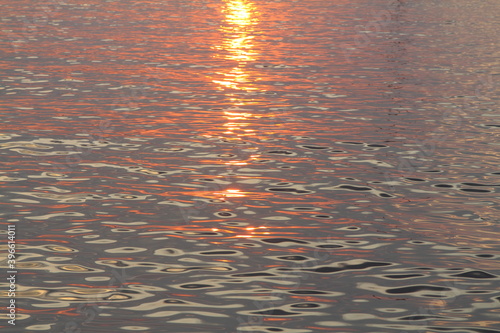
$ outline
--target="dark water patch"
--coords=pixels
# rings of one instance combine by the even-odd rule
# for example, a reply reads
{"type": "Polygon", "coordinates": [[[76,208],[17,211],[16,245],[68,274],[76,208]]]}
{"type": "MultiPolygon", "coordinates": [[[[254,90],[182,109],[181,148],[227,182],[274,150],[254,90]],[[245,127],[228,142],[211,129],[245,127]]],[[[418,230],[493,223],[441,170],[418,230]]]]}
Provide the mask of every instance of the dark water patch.
{"type": "Polygon", "coordinates": [[[498,278],[498,276],[482,271],[469,271],[467,272],[453,275],[451,276],[460,277],[475,279],[491,279],[498,278]]]}
{"type": "Polygon", "coordinates": [[[295,261],[301,261],[314,259],[309,257],[294,255],[296,256],[279,256],[275,258],[282,260],[295,261]]]}
{"type": "Polygon", "coordinates": [[[184,273],[192,271],[215,271],[219,272],[230,271],[234,271],[235,269],[231,267],[225,266],[208,266],[204,267],[202,266],[196,267],[175,267],[160,269],[159,271],[161,272],[178,274],[176,273],[184,273]]]}
{"type": "Polygon", "coordinates": [[[200,289],[215,288],[216,286],[217,285],[201,284],[186,284],[178,286],[183,289],[200,289]]]}
{"type": "Polygon", "coordinates": [[[446,287],[442,287],[427,285],[417,285],[413,286],[408,286],[404,287],[387,289],[386,292],[390,294],[409,294],[416,293],[422,291],[451,291],[452,289],[446,287]]]}
{"type": "Polygon", "coordinates": [[[219,256],[236,255],[241,255],[241,252],[237,251],[206,251],[204,252],[199,252],[199,255],[212,256],[219,256]]]}
{"type": "Polygon", "coordinates": [[[447,328],[436,326],[427,326],[427,328],[433,330],[438,331],[449,332],[456,333],[454,332],[462,333],[460,332],[471,333],[499,333],[500,331],[500,330],[489,329],[472,327],[466,327],[468,326],[460,327],[447,328]]]}
{"type": "Polygon", "coordinates": [[[331,215],[312,215],[310,216],[314,218],[325,219],[330,219],[334,217],[331,215]]]}
{"type": "Polygon", "coordinates": [[[175,299],[167,299],[162,301],[164,302],[162,303],[169,304],[188,304],[190,303],[181,300],[175,299]]]}
{"type": "Polygon", "coordinates": [[[329,149],[330,147],[325,146],[321,146],[305,145],[298,145],[297,147],[313,150],[320,150],[329,149]]]}
{"type": "Polygon", "coordinates": [[[308,190],[293,188],[288,188],[282,187],[284,188],[266,188],[266,191],[277,192],[289,193],[294,194],[310,194],[315,192],[313,191],[308,190]]]}
{"type": "Polygon", "coordinates": [[[298,304],[293,304],[289,306],[292,308],[318,308],[322,306],[320,304],[312,303],[300,303],[298,304]]]}
{"type": "Polygon", "coordinates": [[[371,269],[377,267],[381,267],[392,266],[392,263],[377,262],[365,261],[367,262],[356,263],[352,263],[344,262],[335,264],[335,266],[319,266],[311,268],[300,268],[296,269],[284,268],[279,268],[276,270],[283,271],[304,271],[325,274],[339,273],[339,272],[355,270],[366,270],[371,269]]]}
{"type": "Polygon", "coordinates": [[[276,276],[276,274],[268,273],[264,273],[258,272],[260,273],[249,273],[233,274],[230,276],[237,277],[263,277],[276,276]]]}
{"type": "Polygon", "coordinates": [[[343,141],[339,142],[335,142],[340,144],[355,145],[364,145],[364,143],[360,142],[350,142],[343,141]]]}
{"type": "Polygon", "coordinates": [[[271,238],[267,239],[262,239],[261,242],[273,244],[289,243],[298,244],[309,244],[309,242],[294,239],[282,238],[271,238]]]}
{"type": "Polygon", "coordinates": [[[364,187],[349,185],[339,185],[338,188],[351,190],[354,191],[370,191],[374,189],[368,187],[364,187]]]}
{"type": "Polygon", "coordinates": [[[420,321],[425,320],[423,321],[430,320],[452,320],[456,320],[456,318],[447,317],[443,316],[429,315],[414,315],[412,316],[401,317],[396,320],[405,321],[420,321]]]}
{"type": "Polygon", "coordinates": [[[299,315],[302,313],[298,312],[291,312],[280,309],[270,309],[266,310],[253,312],[250,313],[254,315],[274,316],[284,316],[299,315]]]}
{"type": "Polygon", "coordinates": [[[415,278],[424,277],[427,275],[421,274],[394,274],[390,275],[385,275],[382,277],[389,279],[398,279],[396,280],[403,279],[410,279],[415,278]]]}
{"type": "Polygon", "coordinates": [[[234,213],[225,211],[223,212],[217,212],[213,214],[217,216],[219,217],[226,218],[236,217],[237,215],[234,213]]]}
{"type": "Polygon", "coordinates": [[[288,293],[300,295],[328,295],[329,293],[324,291],[310,290],[294,290],[290,291],[287,291],[288,293]]]}
{"type": "Polygon", "coordinates": [[[385,148],[389,147],[387,145],[377,144],[367,144],[367,147],[374,147],[381,148],[385,148]]]}
{"type": "Polygon", "coordinates": [[[496,291],[480,290],[468,290],[470,291],[466,291],[465,294],[474,294],[472,295],[481,294],[490,294],[495,292],[496,291]]]}
{"type": "Polygon", "coordinates": [[[460,191],[468,192],[481,193],[488,193],[493,192],[493,191],[481,189],[473,189],[463,188],[465,189],[460,189],[460,191]]]}
{"type": "Polygon", "coordinates": [[[381,191],[379,191],[373,188],[365,186],[359,186],[347,184],[339,184],[339,185],[328,187],[322,187],[319,189],[324,190],[342,191],[363,192],[369,192],[379,197],[387,198],[391,198],[395,196],[381,191]]]}
{"type": "Polygon", "coordinates": [[[323,245],[319,245],[316,247],[321,248],[329,249],[338,248],[342,248],[345,246],[339,245],[330,244],[327,244],[323,245]]]}
{"type": "Polygon", "coordinates": [[[491,259],[496,257],[495,255],[489,254],[477,254],[473,256],[480,258],[484,258],[491,259]]]}
{"type": "Polygon", "coordinates": [[[356,182],[362,181],[356,178],[350,177],[344,177],[340,179],[352,181],[358,181],[356,182]]]}
{"type": "Polygon", "coordinates": [[[296,156],[297,154],[294,152],[286,150],[272,150],[270,151],[266,151],[265,154],[278,155],[292,156],[296,156]]]}
{"type": "Polygon", "coordinates": [[[321,210],[321,208],[313,207],[292,207],[288,208],[284,208],[284,210],[291,211],[317,211],[321,210]]]}
{"type": "Polygon", "coordinates": [[[423,182],[427,181],[425,179],[417,178],[410,178],[406,177],[408,178],[404,178],[411,181],[419,182],[423,182]]]}

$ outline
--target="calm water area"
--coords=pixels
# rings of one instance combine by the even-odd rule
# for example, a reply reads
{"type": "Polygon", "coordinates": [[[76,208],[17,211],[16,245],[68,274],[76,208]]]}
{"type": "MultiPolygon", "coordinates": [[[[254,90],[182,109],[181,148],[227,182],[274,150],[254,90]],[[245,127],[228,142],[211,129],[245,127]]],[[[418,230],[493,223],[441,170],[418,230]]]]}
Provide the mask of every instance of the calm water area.
{"type": "Polygon", "coordinates": [[[130,332],[171,333],[334,333],[500,333],[500,200],[499,0],[41,0],[0,0],[0,268],[1,332],[110,333],[130,332]]]}

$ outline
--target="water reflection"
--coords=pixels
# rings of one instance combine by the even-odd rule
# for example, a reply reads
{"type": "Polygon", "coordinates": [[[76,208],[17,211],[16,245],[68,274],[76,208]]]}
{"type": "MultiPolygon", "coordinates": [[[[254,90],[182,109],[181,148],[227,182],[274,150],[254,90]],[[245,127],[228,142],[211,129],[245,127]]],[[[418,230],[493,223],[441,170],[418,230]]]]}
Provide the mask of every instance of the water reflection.
{"type": "MultiPolygon", "coordinates": [[[[239,140],[241,137],[255,134],[255,130],[249,127],[251,121],[257,117],[248,109],[244,109],[247,101],[233,90],[248,92],[260,90],[252,85],[258,78],[252,76],[248,69],[249,63],[256,61],[256,57],[259,53],[256,50],[253,41],[258,23],[258,11],[256,6],[252,2],[243,0],[226,0],[221,11],[225,15],[224,20],[221,24],[219,29],[223,37],[222,42],[213,48],[217,51],[215,58],[221,58],[236,65],[226,71],[216,73],[223,77],[222,80],[212,80],[220,89],[224,90],[227,98],[233,106],[228,108],[223,111],[223,116],[226,120],[223,134],[233,140],[239,140]]],[[[248,162],[240,161],[230,161],[225,164],[235,166],[242,165],[246,165],[248,162]]]]}
{"type": "MultiPolygon", "coordinates": [[[[494,141],[483,139],[454,140],[457,130],[439,113],[459,107],[448,89],[453,85],[464,94],[470,91],[472,65],[450,67],[449,60],[459,63],[464,48],[489,55],[465,29],[459,43],[427,21],[432,15],[450,15],[457,7],[438,14],[427,1],[390,7],[390,12],[366,33],[369,37],[347,63],[339,47],[373,20],[367,13],[381,13],[381,1],[323,1],[202,1],[194,3],[182,0],[154,2],[95,1],[84,5],[69,2],[40,29],[1,61],[5,72],[0,89],[5,126],[0,141],[3,224],[18,223],[19,325],[28,331],[67,332],[169,331],[174,332],[225,332],[436,331],[445,329],[478,333],[489,329],[500,299],[494,289],[499,280],[497,260],[499,172],[494,141]],[[448,139],[427,150],[415,143],[429,143],[429,126],[448,139]],[[401,158],[416,166],[411,177],[400,177],[401,158]],[[430,100],[415,83],[435,89],[430,100]],[[455,50],[444,58],[440,55],[443,48],[455,50]],[[418,98],[422,109],[411,108],[418,98]]],[[[499,124],[491,103],[468,109],[467,136],[494,137],[499,124]]],[[[30,10],[8,2],[0,31],[13,30],[17,35],[30,10]]],[[[474,27],[485,10],[463,18],[474,27]]],[[[7,286],[0,294],[7,301],[7,286]]],[[[10,332],[4,321],[0,329],[10,332]]]]}
{"type": "MultiPolygon", "coordinates": [[[[219,45],[212,46],[216,52],[213,58],[222,59],[235,65],[217,73],[223,79],[213,79],[212,82],[216,84],[219,90],[223,90],[226,98],[231,106],[226,107],[221,114],[225,121],[219,134],[223,141],[238,146],[246,145],[242,137],[259,134],[250,126],[253,120],[261,118],[246,108],[248,100],[236,91],[248,92],[260,90],[252,85],[252,81],[258,80],[248,70],[249,63],[256,61],[257,53],[253,41],[258,23],[258,11],[256,5],[250,1],[240,0],[225,0],[221,11],[224,16],[219,29],[222,36],[222,40],[219,45]]],[[[248,165],[250,160],[255,159],[259,155],[250,153],[246,158],[238,158],[223,162],[230,174],[232,169],[248,165]]],[[[225,198],[244,198],[248,192],[233,188],[234,189],[224,189],[221,194],[225,198]]],[[[249,152],[255,147],[246,147],[249,152]]],[[[240,148],[237,153],[242,153],[240,148]]]]}
{"type": "Polygon", "coordinates": [[[255,36],[254,26],[258,24],[258,13],[254,4],[248,1],[240,0],[225,0],[222,11],[226,17],[220,28],[220,30],[224,38],[221,44],[213,48],[219,52],[215,57],[238,63],[229,72],[218,72],[224,78],[220,80],[213,80],[213,82],[221,86],[221,88],[228,88],[247,91],[258,90],[258,89],[249,85],[252,79],[246,69],[248,63],[255,61],[258,54],[254,48],[253,40],[255,36]]]}

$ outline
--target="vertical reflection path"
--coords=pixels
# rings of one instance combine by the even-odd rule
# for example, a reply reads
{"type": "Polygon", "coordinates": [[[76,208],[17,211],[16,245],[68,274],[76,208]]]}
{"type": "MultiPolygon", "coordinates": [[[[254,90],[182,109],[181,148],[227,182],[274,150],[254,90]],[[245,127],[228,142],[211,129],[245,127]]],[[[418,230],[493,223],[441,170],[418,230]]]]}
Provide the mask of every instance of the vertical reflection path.
{"type": "Polygon", "coordinates": [[[222,34],[223,38],[220,44],[214,47],[216,51],[215,58],[221,59],[230,64],[235,64],[231,67],[223,67],[227,69],[217,73],[220,78],[211,80],[217,85],[220,90],[226,91],[226,96],[232,106],[223,110],[223,116],[226,120],[222,133],[223,137],[232,140],[241,140],[241,137],[253,134],[254,130],[247,128],[251,119],[258,117],[244,107],[252,99],[247,99],[242,96],[246,95],[250,95],[254,92],[260,90],[253,84],[258,78],[252,77],[247,69],[250,63],[255,62],[258,52],[255,50],[253,41],[258,23],[258,11],[254,4],[248,1],[242,0],[225,0],[222,11],[225,17],[219,29],[222,34]]]}
{"type": "Polygon", "coordinates": [[[228,71],[218,73],[223,78],[218,80],[212,80],[222,89],[227,88],[246,91],[259,90],[251,86],[252,79],[246,69],[248,64],[255,61],[258,54],[254,48],[253,40],[255,36],[255,27],[258,22],[256,7],[250,2],[242,0],[224,0],[225,4],[223,10],[225,17],[224,22],[220,25],[220,30],[223,35],[223,39],[220,45],[214,47],[217,52],[215,57],[223,59],[229,62],[234,62],[235,66],[228,71]]]}
{"type": "MultiPolygon", "coordinates": [[[[261,135],[256,129],[259,121],[264,115],[256,114],[253,107],[259,103],[256,98],[257,94],[264,91],[257,83],[260,79],[253,65],[261,55],[254,41],[259,32],[259,10],[253,2],[245,0],[224,0],[221,9],[223,16],[219,29],[222,38],[218,44],[213,46],[215,60],[222,63],[221,70],[217,72],[212,81],[218,91],[222,91],[226,99],[220,115],[223,119],[222,128],[216,129],[211,133],[233,148],[234,157],[224,162],[227,170],[226,175],[232,175],[238,178],[243,176],[236,176],[239,172],[234,171],[242,168],[251,167],[252,162],[259,157],[257,146],[250,144],[261,135]]],[[[215,197],[222,197],[226,200],[252,200],[254,196],[235,185],[232,179],[227,179],[231,184],[215,193],[215,197]]],[[[236,233],[235,238],[249,238],[270,234],[265,226],[250,225],[236,233]]]]}
{"type": "MultiPolygon", "coordinates": [[[[224,16],[219,29],[222,35],[221,43],[212,47],[216,51],[213,57],[217,60],[223,60],[224,65],[222,70],[216,73],[217,77],[212,79],[218,90],[224,91],[228,103],[221,112],[224,122],[222,128],[218,129],[216,135],[226,142],[235,145],[240,148],[235,158],[225,163],[228,169],[246,166],[249,161],[258,155],[252,154],[252,150],[257,149],[245,145],[243,137],[256,134],[254,130],[248,127],[251,121],[260,117],[252,113],[250,109],[244,107],[252,102],[251,93],[260,90],[254,86],[256,78],[252,77],[248,68],[249,64],[255,61],[258,53],[254,48],[253,41],[258,20],[256,7],[252,2],[243,0],[225,0],[221,10],[224,16]],[[241,154],[244,150],[248,154],[241,154]]],[[[225,189],[223,195],[228,198],[236,198],[245,197],[245,193],[235,188],[225,189]]]]}

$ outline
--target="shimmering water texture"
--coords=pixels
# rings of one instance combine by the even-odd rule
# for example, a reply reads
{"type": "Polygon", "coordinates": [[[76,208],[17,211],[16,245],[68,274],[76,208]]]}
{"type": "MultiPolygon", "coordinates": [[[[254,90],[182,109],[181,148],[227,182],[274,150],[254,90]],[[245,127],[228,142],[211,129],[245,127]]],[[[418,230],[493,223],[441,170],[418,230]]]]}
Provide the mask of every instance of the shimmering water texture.
{"type": "MultiPolygon", "coordinates": [[[[498,84],[498,26],[494,18],[500,6],[497,0],[404,1],[382,0],[279,0],[121,1],[105,0],[0,0],[1,66],[0,84],[2,125],[0,139],[2,236],[7,239],[7,225],[16,224],[17,325],[8,325],[5,307],[1,314],[1,332],[194,332],[199,333],[232,332],[371,332],[481,333],[500,332],[499,210],[500,196],[498,84]]],[[[8,283],[1,280],[1,303],[8,304],[8,283]]],[[[0,268],[7,272],[6,260],[0,268]]]]}

